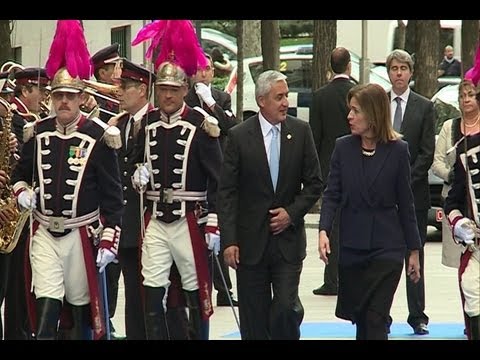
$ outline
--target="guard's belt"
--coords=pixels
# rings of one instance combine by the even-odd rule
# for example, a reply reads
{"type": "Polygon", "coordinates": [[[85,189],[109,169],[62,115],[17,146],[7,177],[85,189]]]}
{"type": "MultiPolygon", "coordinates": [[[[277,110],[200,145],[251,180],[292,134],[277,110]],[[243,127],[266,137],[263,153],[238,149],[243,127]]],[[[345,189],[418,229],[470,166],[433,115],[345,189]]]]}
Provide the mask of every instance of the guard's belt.
{"type": "Polygon", "coordinates": [[[33,217],[41,224],[46,227],[52,232],[64,233],[66,230],[73,229],[88,225],[95,221],[99,219],[99,209],[98,209],[90,213],[74,218],[69,218],[49,216],[42,214],[39,210],[34,210],[33,217]]]}
{"type": "Polygon", "coordinates": [[[146,191],[146,196],[147,200],[169,204],[171,204],[176,201],[205,201],[207,198],[207,191],[191,191],[181,190],[169,188],[164,188],[159,191],[155,191],[151,190],[146,191]]]}

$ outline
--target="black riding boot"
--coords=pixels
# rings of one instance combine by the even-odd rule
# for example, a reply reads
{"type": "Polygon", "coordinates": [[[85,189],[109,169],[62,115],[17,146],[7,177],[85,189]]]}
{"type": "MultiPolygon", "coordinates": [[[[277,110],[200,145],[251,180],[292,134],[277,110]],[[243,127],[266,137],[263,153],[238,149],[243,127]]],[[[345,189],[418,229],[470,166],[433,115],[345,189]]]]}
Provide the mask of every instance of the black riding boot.
{"type": "Polygon", "coordinates": [[[49,298],[37,298],[36,301],[37,325],[36,338],[38,340],[57,340],[57,331],[60,314],[62,303],[60,300],[49,298]]]}
{"type": "Polygon", "coordinates": [[[470,339],[468,340],[480,340],[480,316],[475,316],[473,317],[469,317],[470,329],[470,339]]]}
{"type": "Polygon", "coordinates": [[[187,305],[189,310],[189,336],[190,340],[208,340],[209,336],[209,320],[203,320],[202,317],[200,303],[199,294],[198,290],[194,291],[185,291],[187,305]]]}
{"type": "Polygon", "coordinates": [[[163,301],[166,291],[164,287],[151,287],[145,286],[145,320],[146,336],[147,340],[168,340],[169,338],[168,330],[165,313],[163,305],[163,301]]]}
{"type": "Polygon", "coordinates": [[[70,340],[93,340],[91,324],[90,311],[90,304],[86,305],[78,306],[71,305],[72,316],[73,326],[70,332],[70,340]]]}
{"type": "Polygon", "coordinates": [[[170,338],[170,340],[188,340],[189,337],[188,332],[188,317],[186,307],[167,307],[167,321],[170,338]]]}

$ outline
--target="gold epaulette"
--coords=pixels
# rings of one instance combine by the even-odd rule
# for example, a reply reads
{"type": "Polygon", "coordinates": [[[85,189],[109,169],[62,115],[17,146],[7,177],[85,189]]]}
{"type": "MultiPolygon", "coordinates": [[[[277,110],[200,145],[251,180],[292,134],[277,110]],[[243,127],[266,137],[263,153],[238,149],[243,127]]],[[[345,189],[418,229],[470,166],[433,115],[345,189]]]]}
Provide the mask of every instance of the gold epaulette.
{"type": "Polygon", "coordinates": [[[204,116],[204,119],[200,127],[211,137],[218,138],[220,134],[220,129],[218,125],[218,120],[214,117],[212,116],[203,109],[197,106],[193,109],[200,113],[204,116]]]}
{"type": "Polygon", "coordinates": [[[26,123],[23,128],[23,143],[25,143],[29,141],[35,134],[35,128],[39,123],[51,118],[51,116],[46,117],[41,119],[37,117],[37,120],[29,122],[26,123]]]}
{"type": "Polygon", "coordinates": [[[118,127],[106,124],[101,120],[100,119],[95,117],[96,118],[91,118],[90,120],[95,122],[96,123],[104,129],[104,133],[102,137],[103,140],[107,146],[116,150],[120,149],[122,146],[121,134],[119,129],[118,127]]]}

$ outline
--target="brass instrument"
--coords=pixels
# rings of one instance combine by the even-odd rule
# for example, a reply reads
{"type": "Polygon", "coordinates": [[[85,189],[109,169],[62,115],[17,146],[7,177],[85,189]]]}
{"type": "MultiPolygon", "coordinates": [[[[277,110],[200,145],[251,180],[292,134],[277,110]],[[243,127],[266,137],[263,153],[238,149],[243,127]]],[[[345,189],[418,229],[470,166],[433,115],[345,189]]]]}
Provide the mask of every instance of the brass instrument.
{"type": "MultiPolygon", "coordinates": [[[[7,184],[4,188],[0,189],[0,211],[10,210],[13,214],[13,219],[8,223],[0,227],[0,253],[8,254],[16,247],[26,221],[29,219],[30,211],[27,210],[20,212],[17,207],[16,201],[11,184],[7,184]]],[[[6,111],[6,115],[2,118],[2,133],[0,137],[0,169],[3,170],[10,176],[12,170],[11,157],[9,146],[9,141],[12,123],[12,110],[10,104],[2,98],[0,98],[0,105],[4,107],[6,111]]]]}
{"type": "Polygon", "coordinates": [[[0,69],[0,72],[4,72],[13,73],[17,70],[24,70],[25,68],[25,67],[19,64],[12,61],[8,61],[3,64],[0,69]]]}
{"type": "Polygon", "coordinates": [[[102,83],[90,80],[82,80],[86,87],[84,90],[88,94],[102,98],[117,104],[121,103],[118,99],[120,95],[120,90],[119,86],[114,85],[110,84],[102,83]]]}

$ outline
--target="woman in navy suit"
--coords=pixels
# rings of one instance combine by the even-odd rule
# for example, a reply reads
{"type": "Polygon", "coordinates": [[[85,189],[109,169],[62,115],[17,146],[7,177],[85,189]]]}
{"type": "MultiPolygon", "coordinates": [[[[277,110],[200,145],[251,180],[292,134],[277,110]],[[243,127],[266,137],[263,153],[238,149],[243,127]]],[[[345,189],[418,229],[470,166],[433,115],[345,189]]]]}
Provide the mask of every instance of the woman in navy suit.
{"type": "Polygon", "coordinates": [[[354,86],[349,92],[347,98],[350,110],[348,117],[351,134],[337,139],[331,161],[327,186],[322,199],[318,247],[321,259],[327,264],[330,251],[329,237],[336,210],[340,208],[339,290],[336,311],[336,316],[356,324],[356,340],[379,339],[388,339],[386,323],[400,278],[407,249],[412,251],[409,259],[407,273],[414,282],[420,279],[419,259],[420,239],[417,227],[413,197],[410,184],[410,167],[408,145],[392,127],[389,98],[383,88],[375,84],[354,86]]]}

